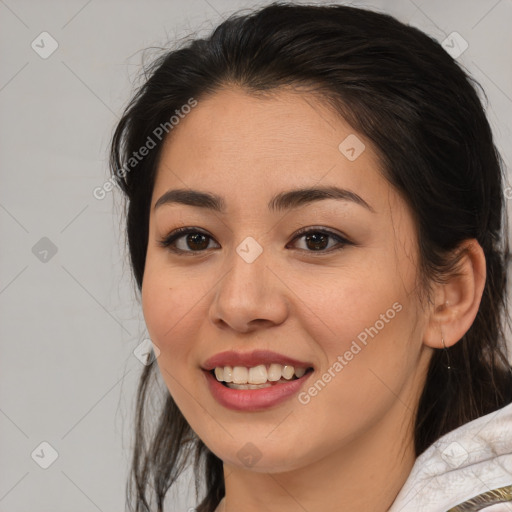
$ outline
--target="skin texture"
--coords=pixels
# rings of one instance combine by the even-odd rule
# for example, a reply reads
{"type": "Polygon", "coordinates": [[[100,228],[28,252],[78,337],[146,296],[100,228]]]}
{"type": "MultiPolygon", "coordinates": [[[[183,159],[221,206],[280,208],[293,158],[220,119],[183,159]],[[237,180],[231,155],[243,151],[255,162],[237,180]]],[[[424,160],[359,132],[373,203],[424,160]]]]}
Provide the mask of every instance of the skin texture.
{"type": "Polygon", "coordinates": [[[414,415],[433,350],[442,348],[441,331],[447,347],[457,342],[469,328],[477,312],[485,280],[485,260],[479,244],[470,240],[461,275],[443,286],[435,285],[432,304],[421,303],[418,297],[418,259],[415,224],[409,207],[380,173],[380,162],[369,141],[310,95],[283,89],[265,97],[256,97],[232,86],[205,98],[174,129],[162,152],[151,202],[150,229],[142,291],[143,311],[150,337],[161,352],[157,360],[163,378],[173,398],[194,431],[223,462],[227,496],[218,510],[255,512],[388,510],[414,464],[413,429],[414,415]],[[246,352],[265,348],[313,364],[315,372],[308,381],[313,384],[348,350],[361,332],[374,325],[397,302],[402,308],[368,342],[307,405],[295,397],[265,411],[241,412],[223,408],[210,394],[200,367],[208,357],[226,350],[246,352]],[[326,199],[284,212],[268,212],[267,202],[277,193],[296,188],[333,185],[356,192],[374,209],[374,213],[354,202],[326,199]],[[168,189],[193,189],[222,195],[227,208],[225,214],[181,204],[152,207],[168,189]],[[187,234],[174,243],[188,254],[175,254],[158,243],[177,227],[196,227],[209,236],[203,246],[187,244],[187,234]],[[326,228],[351,242],[341,247],[335,238],[329,238],[326,249],[318,249],[302,235],[295,240],[295,232],[303,227],[326,228]],[[248,264],[235,250],[247,236],[253,237],[264,250],[254,262],[248,264]],[[352,162],[337,147],[351,133],[365,144],[365,150],[352,162]],[[237,454],[250,442],[257,448],[260,458],[249,468],[237,454]],[[207,247],[199,256],[191,254],[198,246],[207,247]]]}

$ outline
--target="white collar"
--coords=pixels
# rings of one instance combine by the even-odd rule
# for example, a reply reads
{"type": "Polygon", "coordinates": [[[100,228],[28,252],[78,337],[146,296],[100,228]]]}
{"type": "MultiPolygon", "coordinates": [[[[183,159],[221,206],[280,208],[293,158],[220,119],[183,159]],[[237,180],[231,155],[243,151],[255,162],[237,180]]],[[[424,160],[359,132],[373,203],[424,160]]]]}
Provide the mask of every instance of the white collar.
{"type": "MultiPolygon", "coordinates": [[[[409,476],[388,512],[444,512],[480,494],[512,484],[512,403],[502,408],[472,421],[446,434],[439,439],[417,458],[409,476]]],[[[512,511],[512,502],[505,505],[492,507],[488,512],[503,510],[512,511]]]]}

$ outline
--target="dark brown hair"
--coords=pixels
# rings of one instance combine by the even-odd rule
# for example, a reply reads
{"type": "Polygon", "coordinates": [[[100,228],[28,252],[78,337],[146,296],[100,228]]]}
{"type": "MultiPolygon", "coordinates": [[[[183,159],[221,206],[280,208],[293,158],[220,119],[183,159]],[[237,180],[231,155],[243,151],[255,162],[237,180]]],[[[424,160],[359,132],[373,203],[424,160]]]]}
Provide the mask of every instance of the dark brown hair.
{"type": "MultiPolygon", "coordinates": [[[[509,257],[503,184],[503,166],[473,80],[434,39],[388,15],[343,5],[305,5],[277,2],[245,15],[235,14],[220,24],[208,38],[191,40],[178,49],[167,50],[145,71],[146,79],[125,110],[113,136],[110,159],[112,175],[126,197],[126,225],[131,262],[137,286],[141,290],[148,239],[150,203],[162,140],[155,139],[155,130],[191,99],[198,100],[232,84],[254,94],[287,86],[308,87],[372,142],[382,161],[385,176],[412,208],[415,216],[421,263],[419,273],[428,299],[429,286],[456,271],[462,253],[458,250],[465,240],[476,239],[485,252],[487,277],[480,307],[474,323],[460,341],[446,351],[434,351],[415,421],[415,448],[417,456],[442,435],[474,419],[512,402],[512,372],[507,358],[504,329],[508,321],[506,290],[509,257]],[[157,143],[137,165],[129,164],[130,158],[150,139],[157,143]],[[451,370],[446,370],[445,354],[449,355],[451,370]]],[[[197,512],[213,512],[224,494],[222,463],[195,435],[168,392],[160,409],[146,411],[153,376],[156,380],[157,364],[144,367],[137,395],[136,441],[127,498],[132,511],[150,511],[154,497],[156,510],[163,511],[165,496],[194,454],[195,486],[206,486],[197,512]],[[150,433],[148,415],[155,420],[150,433]]]]}

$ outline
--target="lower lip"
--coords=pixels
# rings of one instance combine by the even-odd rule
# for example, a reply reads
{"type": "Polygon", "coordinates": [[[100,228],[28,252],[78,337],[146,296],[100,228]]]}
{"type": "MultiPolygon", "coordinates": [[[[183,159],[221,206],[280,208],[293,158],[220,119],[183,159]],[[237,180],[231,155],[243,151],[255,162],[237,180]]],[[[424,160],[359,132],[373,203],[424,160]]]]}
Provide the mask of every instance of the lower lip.
{"type": "Polygon", "coordinates": [[[246,390],[231,389],[220,383],[209,371],[203,370],[211,393],[220,404],[229,409],[241,411],[254,411],[263,410],[279,404],[287,400],[297,393],[313,372],[310,371],[300,378],[287,382],[260,389],[246,390]]]}

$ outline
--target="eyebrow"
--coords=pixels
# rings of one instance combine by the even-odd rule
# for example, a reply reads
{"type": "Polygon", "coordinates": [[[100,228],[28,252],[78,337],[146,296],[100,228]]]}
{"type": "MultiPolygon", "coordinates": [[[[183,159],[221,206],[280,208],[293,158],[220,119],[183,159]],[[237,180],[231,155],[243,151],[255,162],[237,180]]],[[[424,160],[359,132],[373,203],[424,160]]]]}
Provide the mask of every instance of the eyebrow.
{"type": "MultiPolygon", "coordinates": [[[[303,188],[282,192],[276,195],[269,201],[268,206],[269,211],[274,212],[279,212],[296,208],[315,202],[322,200],[331,199],[353,202],[365,208],[374,213],[375,211],[364,199],[354,192],[334,186],[326,186],[328,187],[303,188]]],[[[154,206],[154,210],[166,204],[180,204],[212,210],[221,213],[225,213],[225,202],[221,196],[211,193],[188,189],[173,189],[166,192],[157,200],[154,206]]]]}

